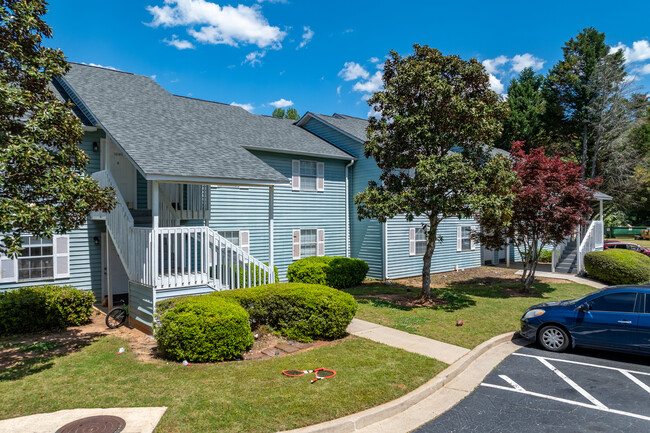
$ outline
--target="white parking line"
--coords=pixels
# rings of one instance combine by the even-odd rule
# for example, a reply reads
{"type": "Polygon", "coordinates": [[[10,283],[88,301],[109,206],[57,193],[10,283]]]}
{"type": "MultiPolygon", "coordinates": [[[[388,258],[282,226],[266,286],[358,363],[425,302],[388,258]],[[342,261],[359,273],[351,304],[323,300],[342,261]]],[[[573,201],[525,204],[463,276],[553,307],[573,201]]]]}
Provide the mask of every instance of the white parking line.
{"type": "Polygon", "coordinates": [[[515,390],[520,391],[525,391],[525,389],[518,384],[513,380],[507,376],[505,375],[499,375],[499,377],[511,385],[515,390]]]}
{"type": "Polygon", "coordinates": [[[650,372],[646,372],[636,371],[632,370],[601,365],[575,361],[569,360],[546,357],[534,355],[518,353],[514,353],[513,355],[518,356],[534,358],[539,359],[544,359],[550,361],[567,363],[586,366],[619,371],[626,371],[634,374],[641,375],[650,376],[650,372]]]}
{"type": "Polygon", "coordinates": [[[650,387],[635,377],[628,371],[621,370],[621,373],[647,392],[650,393],[650,387]]]}
{"type": "Polygon", "coordinates": [[[573,388],[596,406],[602,409],[606,409],[607,407],[594,397],[576,383],[555,367],[546,360],[542,358],[538,358],[539,361],[548,368],[555,373],[573,388]]]}

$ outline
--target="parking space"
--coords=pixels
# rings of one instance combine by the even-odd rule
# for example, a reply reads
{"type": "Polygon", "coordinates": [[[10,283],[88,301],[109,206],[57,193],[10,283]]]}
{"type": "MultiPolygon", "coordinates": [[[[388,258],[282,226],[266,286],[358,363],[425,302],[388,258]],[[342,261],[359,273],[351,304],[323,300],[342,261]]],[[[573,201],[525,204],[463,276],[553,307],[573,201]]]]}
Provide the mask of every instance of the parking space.
{"type": "Polygon", "coordinates": [[[532,345],[521,349],[507,358],[485,378],[482,384],[470,395],[449,411],[415,431],[422,433],[439,432],[516,432],[530,430],[548,432],[650,432],[650,358],[595,351],[578,350],[564,354],[557,354],[541,350],[532,345]]]}

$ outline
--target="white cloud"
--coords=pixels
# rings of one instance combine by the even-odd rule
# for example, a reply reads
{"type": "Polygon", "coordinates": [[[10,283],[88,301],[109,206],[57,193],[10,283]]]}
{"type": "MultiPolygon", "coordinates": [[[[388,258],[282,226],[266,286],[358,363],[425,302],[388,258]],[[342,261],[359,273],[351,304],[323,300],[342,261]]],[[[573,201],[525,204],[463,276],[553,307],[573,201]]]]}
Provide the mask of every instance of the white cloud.
{"type": "Polygon", "coordinates": [[[344,68],[337,74],[341,77],[346,81],[350,81],[361,78],[366,79],[369,77],[369,73],[360,65],[354,62],[347,62],[344,64],[344,68]]]}
{"type": "Polygon", "coordinates": [[[542,69],[545,62],[544,60],[536,57],[528,53],[521,55],[515,55],[511,60],[511,67],[512,71],[518,73],[522,72],[525,68],[531,68],[535,71],[542,69]]]}
{"type": "Polygon", "coordinates": [[[234,102],[231,102],[230,106],[234,106],[242,108],[247,111],[251,112],[254,110],[254,106],[253,105],[248,103],[242,104],[234,102]]]}
{"type": "Polygon", "coordinates": [[[380,59],[376,57],[372,57],[368,60],[373,63],[377,63],[381,60],[380,59]]]}
{"type": "Polygon", "coordinates": [[[368,118],[373,117],[379,119],[381,116],[381,112],[379,112],[375,111],[374,107],[371,107],[371,108],[367,114],[367,116],[368,118]]]}
{"type": "Polygon", "coordinates": [[[636,72],[642,75],[646,75],[650,74],[650,63],[642,66],[642,67],[635,71],[636,72]]]}
{"type": "Polygon", "coordinates": [[[157,75],[153,74],[155,75],[151,75],[150,78],[155,81],[157,79],[157,75]]]}
{"type": "Polygon", "coordinates": [[[176,35],[172,35],[172,39],[170,40],[164,39],[163,42],[170,46],[174,46],[176,48],[180,50],[190,49],[194,49],[195,47],[190,41],[184,40],[179,40],[176,35]]]}
{"type": "Polygon", "coordinates": [[[383,84],[383,74],[381,71],[377,71],[370,79],[364,82],[359,81],[353,86],[353,90],[360,92],[367,93],[373,93],[377,91],[382,88],[383,84]]]}
{"type": "Polygon", "coordinates": [[[489,82],[491,89],[497,93],[498,94],[503,94],[505,88],[502,82],[494,75],[490,73],[489,76],[489,82]]]}
{"type": "Polygon", "coordinates": [[[282,41],[287,34],[278,27],[271,26],[263,15],[259,5],[247,6],[241,4],[235,7],[229,5],[221,6],[206,0],[164,0],[164,6],[147,6],[147,10],[152,14],[153,20],[149,25],[153,27],[163,27],[186,26],[188,33],[199,42],[213,44],[225,44],[237,47],[239,43],[256,45],[261,48],[270,47],[280,49],[282,41]],[[196,31],[193,26],[202,26],[196,31]]]}
{"type": "Polygon", "coordinates": [[[492,59],[485,59],[482,63],[486,70],[490,74],[494,74],[500,71],[500,67],[509,61],[508,57],[502,55],[492,59]]]}
{"type": "MultiPolygon", "coordinates": [[[[112,66],[105,66],[98,64],[93,63],[89,63],[86,65],[91,66],[106,69],[117,71],[119,71],[120,70],[112,66]]],[[[87,64],[83,62],[82,62],[82,64],[87,64]]]]}
{"type": "Polygon", "coordinates": [[[242,64],[249,63],[253,68],[257,63],[257,65],[261,65],[262,63],[261,59],[266,55],[266,51],[255,51],[247,54],[243,63],[242,61],[242,64]]]}
{"type": "Polygon", "coordinates": [[[305,32],[302,36],[302,40],[296,49],[299,49],[304,47],[310,42],[314,35],[314,32],[307,26],[303,27],[303,28],[305,32]]]}
{"type": "Polygon", "coordinates": [[[616,46],[611,48],[615,51],[622,50],[627,64],[628,63],[643,61],[650,59],[650,43],[646,40],[634,41],[631,49],[624,44],[620,43],[616,46]]]}
{"type": "Polygon", "coordinates": [[[293,102],[290,100],[285,100],[284,98],[280,98],[282,99],[272,102],[270,102],[269,105],[271,105],[277,108],[284,108],[289,107],[293,105],[293,102]]]}
{"type": "Polygon", "coordinates": [[[336,90],[338,96],[342,95],[341,94],[341,89],[342,87],[343,86],[339,85],[336,90]]]}
{"type": "Polygon", "coordinates": [[[257,0],[258,3],[262,3],[266,2],[271,3],[288,3],[288,1],[286,0],[257,0]]]}

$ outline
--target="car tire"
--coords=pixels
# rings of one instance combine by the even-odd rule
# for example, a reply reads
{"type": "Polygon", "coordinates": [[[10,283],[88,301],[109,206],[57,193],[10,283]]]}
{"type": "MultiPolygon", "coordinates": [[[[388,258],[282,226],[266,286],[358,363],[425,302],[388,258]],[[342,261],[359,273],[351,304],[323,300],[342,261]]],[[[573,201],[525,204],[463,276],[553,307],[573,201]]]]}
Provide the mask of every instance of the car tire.
{"type": "Polygon", "coordinates": [[[567,331],[560,327],[555,325],[547,325],[540,330],[538,336],[538,342],[540,346],[546,350],[553,352],[563,352],[567,350],[570,344],[570,337],[567,331]]]}

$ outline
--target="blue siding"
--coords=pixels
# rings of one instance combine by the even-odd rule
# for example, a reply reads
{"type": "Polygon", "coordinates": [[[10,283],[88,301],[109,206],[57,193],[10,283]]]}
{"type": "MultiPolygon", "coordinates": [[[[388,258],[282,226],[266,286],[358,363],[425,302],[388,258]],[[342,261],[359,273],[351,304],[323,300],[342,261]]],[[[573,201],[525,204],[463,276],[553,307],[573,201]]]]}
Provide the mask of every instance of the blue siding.
{"type": "Polygon", "coordinates": [[[368,182],[373,180],[379,183],[381,172],[374,160],[366,158],[364,154],[364,143],[353,139],[316,119],[312,119],[305,123],[304,128],[359,159],[349,170],[350,193],[349,197],[350,203],[350,244],[352,257],[362,259],[367,262],[370,268],[368,277],[382,279],[383,275],[383,225],[376,220],[366,219],[359,221],[354,199],[354,195],[368,187],[368,182]]]}
{"type": "MultiPolygon", "coordinates": [[[[88,220],[86,224],[69,233],[70,243],[70,278],[51,280],[0,284],[0,290],[25,286],[30,286],[46,284],[69,285],[86,290],[93,290],[96,299],[100,299],[102,274],[101,263],[101,245],[94,245],[94,237],[101,238],[101,232],[105,231],[104,222],[88,220]]],[[[103,132],[98,132],[87,133],[83,136],[80,148],[86,152],[90,158],[87,169],[90,174],[100,170],[100,153],[92,151],[92,142],[98,142],[104,136],[103,132]]]]}
{"type": "MultiPolygon", "coordinates": [[[[459,252],[457,250],[457,229],[458,225],[469,226],[474,226],[478,224],[472,219],[447,218],[441,222],[438,228],[438,235],[443,237],[442,242],[438,242],[432,258],[431,272],[435,273],[455,270],[456,265],[460,269],[464,269],[481,266],[481,246],[477,243],[475,250],[459,252]]],[[[409,227],[422,227],[422,222],[426,221],[425,217],[417,218],[412,222],[408,222],[405,217],[396,217],[388,222],[387,230],[388,244],[388,278],[393,279],[421,275],[423,264],[422,256],[409,256],[409,227]]]]}
{"type": "MultiPolygon", "coordinates": [[[[292,191],[291,186],[275,186],[274,201],[274,260],[279,272],[280,281],[286,280],[286,269],[292,262],[292,229],[316,228],[325,230],[325,256],[345,256],[345,177],[344,168],[347,161],[307,157],[299,157],[291,155],[256,151],[255,155],[288,178],[292,176],[292,159],[302,159],[323,162],[325,170],[325,187],[323,192],[292,191]]],[[[268,261],[269,238],[268,233],[268,188],[221,188],[212,187],[212,193],[210,227],[218,231],[237,230],[250,230],[250,253],[259,260],[268,261]]]]}

